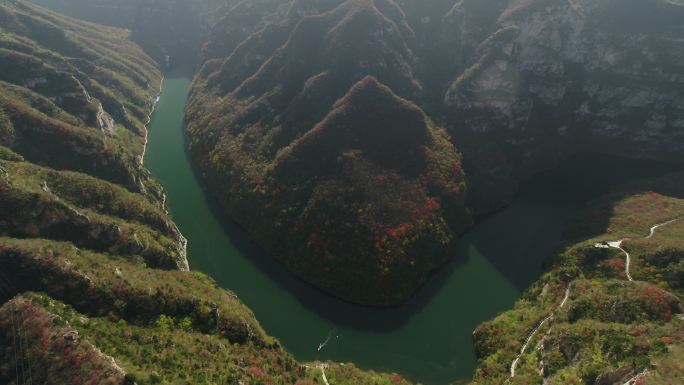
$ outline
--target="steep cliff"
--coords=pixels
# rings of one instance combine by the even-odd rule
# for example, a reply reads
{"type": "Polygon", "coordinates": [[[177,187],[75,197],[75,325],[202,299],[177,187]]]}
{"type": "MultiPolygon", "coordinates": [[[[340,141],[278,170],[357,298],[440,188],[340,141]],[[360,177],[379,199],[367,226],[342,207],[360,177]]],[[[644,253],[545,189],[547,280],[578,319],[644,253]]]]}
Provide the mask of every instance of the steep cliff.
{"type": "MultiPolygon", "coordinates": [[[[544,168],[573,153],[582,152],[612,153],[635,158],[680,160],[684,149],[684,112],[681,107],[684,35],[684,5],[677,2],[653,0],[610,1],[574,1],[510,1],[503,7],[486,38],[472,41],[477,48],[468,62],[468,68],[451,83],[444,100],[450,127],[455,137],[471,137],[477,142],[495,143],[518,175],[525,176],[544,168]]],[[[460,9],[458,15],[470,15],[467,9],[460,9]]]]}
{"type": "MultiPolygon", "coordinates": [[[[187,115],[190,150],[206,184],[231,216],[299,276],[334,295],[367,305],[400,304],[448,257],[457,235],[472,223],[472,217],[504,206],[514,195],[518,181],[580,151],[681,162],[684,151],[683,81],[684,5],[680,0],[406,0],[78,1],[40,0],[73,15],[130,28],[129,32],[65,18],[19,0],[0,4],[0,258],[8,269],[0,271],[0,344],[0,382],[20,382],[17,367],[40,361],[42,371],[20,373],[35,376],[35,382],[146,383],[173,382],[316,383],[321,369],[299,365],[262,331],[250,311],[233,295],[203,275],[186,272],[185,241],[164,211],[163,193],[141,165],[147,120],[162,77],[155,63],[127,39],[134,38],[166,68],[202,57],[187,115]],[[16,348],[16,338],[24,338],[34,349],[16,348]]],[[[480,359],[474,383],[678,383],[682,370],[682,182],[680,174],[620,188],[584,209],[542,278],[529,289],[513,310],[481,325],[473,334],[480,359]]],[[[352,365],[326,367],[331,383],[405,383],[401,378],[358,371],[352,365]]]]}
{"type": "Polygon", "coordinates": [[[157,194],[159,189],[141,165],[146,137],[145,124],[160,85],[161,75],[155,63],[127,39],[126,31],[102,27],[69,19],[23,2],[4,2],[0,9],[3,31],[0,35],[0,112],[4,118],[0,132],[0,144],[21,155],[28,161],[59,169],[85,172],[126,187],[129,191],[157,194]]]}

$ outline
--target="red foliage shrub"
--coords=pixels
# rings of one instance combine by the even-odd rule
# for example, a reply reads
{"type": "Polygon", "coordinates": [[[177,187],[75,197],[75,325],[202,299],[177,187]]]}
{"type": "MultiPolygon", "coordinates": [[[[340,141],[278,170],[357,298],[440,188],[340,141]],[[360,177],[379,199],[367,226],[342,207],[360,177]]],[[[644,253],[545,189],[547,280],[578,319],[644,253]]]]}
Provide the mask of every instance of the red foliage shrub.
{"type": "Polygon", "coordinates": [[[665,291],[651,286],[645,286],[641,293],[640,297],[646,304],[652,312],[658,314],[664,321],[669,322],[672,317],[672,310],[666,298],[665,291]]]}
{"type": "Polygon", "coordinates": [[[395,228],[387,230],[387,235],[391,238],[395,239],[396,240],[404,238],[413,228],[413,225],[409,223],[404,223],[399,226],[395,228]]]}
{"type": "Polygon", "coordinates": [[[623,274],[625,270],[625,260],[624,260],[620,258],[614,258],[612,259],[606,260],[601,262],[601,266],[605,267],[609,271],[614,274],[619,275],[623,274]]]}
{"type": "Polygon", "coordinates": [[[254,366],[252,366],[248,368],[248,371],[255,377],[260,377],[264,375],[264,373],[262,369],[258,367],[254,366]]]}

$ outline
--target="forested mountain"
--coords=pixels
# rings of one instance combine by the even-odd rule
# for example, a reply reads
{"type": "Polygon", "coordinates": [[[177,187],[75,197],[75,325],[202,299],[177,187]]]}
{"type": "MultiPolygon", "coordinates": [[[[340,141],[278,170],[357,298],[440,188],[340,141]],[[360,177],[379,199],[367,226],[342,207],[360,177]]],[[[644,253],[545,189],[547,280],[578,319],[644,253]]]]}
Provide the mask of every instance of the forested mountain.
{"type": "Polygon", "coordinates": [[[554,254],[549,257],[547,272],[525,292],[513,309],[481,324],[473,334],[477,353],[480,360],[473,384],[515,383],[574,384],[596,383],[601,384],[676,384],[684,374],[684,328],[681,299],[684,292],[684,244],[681,237],[684,232],[684,175],[680,172],[619,186],[585,206],[568,225],[562,243],[554,254]]]}
{"type": "Polygon", "coordinates": [[[229,9],[209,35],[187,113],[190,150],[203,173],[208,189],[223,203],[227,212],[300,277],[331,293],[354,302],[378,305],[396,304],[406,299],[425,279],[429,272],[445,262],[454,238],[472,224],[472,218],[504,206],[516,191],[517,181],[578,153],[594,152],[663,160],[681,160],[684,147],[682,77],[683,5],[667,1],[438,1],[422,2],[383,0],[311,1],[243,2],[229,9]],[[359,108],[341,107],[355,91],[372,81],[425,113],[439,146],[424,141],[407,118],[387,119],[384,114],[397,116],[381,94],[367,97],[365,114],[359,108]],[[317,143],[322,129],[335,135],[336,149],[317,143]],[[344,127],[331,126],[332,116],[345,115],[344,127]],[[335,229],[324,229],[331,217],[336,219],[335,229]],[[400,215],[412,204],[418,209],[400,215]],[[423,197],[406,195],[418,190],[423,197]],[[423,217],[430,228],[420,225],[423,217]]]}
{"type": "MultiPolygon", "coordinates": [[[[314,384],[320,377],[318,370],[298,363],[264,332],[252,314],[233,293],[219,288],[211,278],[188,270],[186,242],[167,213],[164,193],[142,164],[147,135],[146,124],[159,91],[162,74],[157,64],[130,40],[128,31],[68,18],[20,0],[0,3],[0,318],[0,384],[80,384],[229,383],[314,384]]],[[[390,383],[390,377],[357,370],[354,366],[327,365],[327,375],[346,383],[390,383]]]]}
{"type": "MultiPolygon", "coordinates": [[[[204,274],[187,272],[186,242],[167,212],[164,193],[142,164],[147,139],[146,128],[165,70],[196,68],[190,98],[185,113],[188,152],[208,193],[219,202],[224,213],[293,274],[329,294],[357,304],[385,307],[403,304],[451,257],[461,235],[479,219],[510,204],[521,182],[578,154],[591,153],[660,161],[679,166],[684,162],[684,3],[680,0],[47,0],[35,1],[79,20],[49,11],[22,0],[0,2],[0,299],[0,383],[49,383],[109,383],[346,384],[407,383],[401,376],[360,371],[350,364],[301,365],[263,331],[249,309],[204,274]],[[40,370],[23,369],[38,362],[40,370]]],[[[684,282],[684,182],[681,171],[619,186],[586,204],[567,227],[562,244],[548,258],[544,274],[524,294],[514,308],[479,326],[473,334],[478,359],[473,384],[676,384],[684,382],[684,328],[681,299],[684,282]]]]}
{"type": "MultiPolygon", "coordinates": [[[[684,5],[680,2],[652,0],[616,1],[515,0],[459,1],[359,0],[294,2],[243,2],[229,11],[210,33],[187,113],[190,152],[197,161],[209,191],[219,199],[228,213],[296,274],[324,290],[354,302],[377,305],[403,302],[426,278],[429,271],[446,261],[459,233],[470,226],[474,217],[503,207],[515,193],[519,181],[578,153],[614,154],[631,158],[681,162],[684,157],[683,83],[684,5]],[[416,119],[402,113],[410,108],[416,119]]],[[[481,326],[474,335],[480,363],[474,379],[478,383],[675,383],[681,374],[681,335],[682,246],[677,244],[682,195],[680,174],[619,189],[586,209],[549,263],[549,270],[512,310],[481,326]],[[641,239],[651,226],[669,222],[657,242],[641,239]],[[622,250],[608,245],[607,240],[631,239],[622,250]]]]}

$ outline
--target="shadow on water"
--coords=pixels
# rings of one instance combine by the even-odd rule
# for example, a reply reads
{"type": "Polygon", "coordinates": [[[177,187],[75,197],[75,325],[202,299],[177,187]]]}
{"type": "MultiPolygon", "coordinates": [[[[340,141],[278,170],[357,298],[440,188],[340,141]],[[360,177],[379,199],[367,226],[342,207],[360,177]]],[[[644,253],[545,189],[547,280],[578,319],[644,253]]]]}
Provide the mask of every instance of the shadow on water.
{"type": "MultiPolygon", "coordinates": [[[[226,216],[220,202],[207,193],[203,197],[212,217],[221,227],[223,232],[230,240],[232,246],[252,264],[282,289],[294,295],[301,304],[316,314],[342,327],[361,330],[386,332],[403,326],[411,316],[419,312],[440,289],[442,285],[449,277],[449,273],[468,260],[467,248],[460,246],[454,258],[430,277],[425,285],[408,301],[400,306],[388,308],[375,308],[354,304],[328,294],[300,279],[255,242],[241,226],[226,216]]],[[[188,160],[195,182],[201,186],[201,175],[185,146],[184,155],[188,160]]],[[[230,269],[230,259],[218,262],[221,269],[230,269]]],[[[176,71],[169,77],[187,77],[186,72],[176,71]]],[[[187,137],[184,130],[184,144],[187,144],[187,137]]],[[[226,287],[231,287],[228,282],[226,287]]]]}
{"type": "Polygon", "coordinates": [[[552,170],[543,172],[523,183],[516,202],[509,207],[491,215],[481,218],[471,231],[464,233],[460,238],[456,254],[452,260],[433,274],[424,286],[419,289],[411,299],[401,306],[383,309],[371,308],[352,304],[326,294],[293,275],[289,270],[251,240],[248,235],[240,226],[221,215],[222,209],[215,199],[206,198],[211,211],[241,254],[248,255],[255,265],[281,287],[295,295],[300,302],[314,312],[340,325],[357,329],[384,331],[400,327],[415,314],[421,311],[440,290],[453,272],[468,261],[470,248],[475,248],[486,258],[520,291],[524,291],[541,273],[542,266],[549,253],[561,240],[557,226],[553,226],[556,214],[562,216],[568,207],[582,204],[607,192],[617,185],[642,178],[656,177],[682,169],[682,165],[644,160],[636,160],[597,154],[582,154],[572,158],[552,170]],[[554,206],[562,202],[557,211],[535,213],[529,206],[538,206],[542,201],[554,206]],[[537,238],[546,245],[516,241],[537,238]],[[530,221],[529,215],[537,215],[536,220],[530,221]]]}
{"type": "MultiPolygon", "coordinates": [[[[222,214],[223,210],[220,204],[207,193],[204,198],[216,222],[220,223],[224,232],[241,255],[249,256],[249,260],[273,282],[294,295],[300,303],[315,313],[338,325],[361,330],[387,332],[401,327],[414,315],[420,312],[435,296],[458,268],[467,263],[473,249],[477,250],[491,262],[521,291],[530,285],[540,274],[542,262],[560,239],[558,225],[549,222],[557,222],[556,215],[564,216],[569,206],[563,205],[557,211],[535,211],[531,206],[537,206],[543,194],[538,197],[526,197],[535,189],[523,188],[522,197],[512,205],[494,214],[481,218],[475,226],[460,236],[454,257],[445,265],[433,273],[426,283],[405,304],[390,308],[374,308],[353,304],[325,293],[298,278],[266,251],[254,242],[243,228],[222,214]],[[535,236],[544,240],[538,243],[518,242],[518,239],[529,239],[535,236]],[[537,227],[529,227],[530,215],[536,216],[537,227]]],[[[551,198],[548,206],[558,205],[558,199],[551,198]]],[[[193,167],[194,177],[199,180],[199,172],[193,167]]],[[[555,182],[550,184],[542,183],[547,186],[556,186],[555,182]]]]}
{"type": "MultiPolygon", "coordinates": [[[[609,155],[587,153],[573,156],[552,169],[541,172],[521,184],[520,190],[513,204],[503,209],[479,218],[474,226],[459,237],[456,253],[451,260],[432,274],[427,281],[406,303],[396,307],[380,309],[356,305],[326,294],[297,277],[252,240],[244,229],[224,215],[220,203],[209,194],[204,194],[205,203],[210,209],[211,214],[240,254],[248,256],[251,262],[281,288],[293,294],[299,302],[317,314],[337,324],[357,329],[384,331],[400,327],[429,303],[458,268],[468,262],[471,249],[476,249],[504,276],[520,291],[524,291],[542,272],[542,266],[549,253],[561,240],[556,216],[565,217],[567,211],[601,195],[617,185],[638,179],[659,176],[682,169],[684,165],[646,160],[638,160],[609,155]],[[541,204],[557,208],[538,212],[531,208],[541,204]],[[540,239],[542,243],[519,242],[532,238],[540,239]],[[531,221],[529,216],[537,216],[531,221]]],[[[195,182],[201,185],[200,175],[186,150],[187,138],[183,129],[184,155],[188,160],[195,182]]],[[[184,67],[167,72],[167,78],[191,78],[192,70],[184,67]]]]}
{"type": "MultiPolygon", "coordinates": [[[[593,199],[597,198],[619,185],[643,178],[653,178],[684,169],[684,165],[648,160],[638,160],[609,155],[585,153],[573,156],[552,169],[542,172],[522,183],[515,205],[537,205],[545,203],[553,205],[561,203],[580,207],[593,199]]],[[[481,242],[480,251],[518,290],[523,291],[542,273],[541,266],[550,255],[540,255],[535,248],[524,242],[507,242],[512,239],[527,239],[535,237],[541,240],[557,237],[558,229],[547,227],[544,223],[554,223],[540,218],[518,227],[507,227],[508,236],[487,232],[501,242],[481,242]],[[525,259],[511,258],[511,255],[524,255],[525,259]],[[518,234],[510,237],[510,231],[518,234]]],[[[497,217],[511,215],[511,210],[506,209],[493,215],[497,217]]],[[[524,215],[535,215],[531,212],[524,215]]],[[[558,238],[557,246],[562,239],[558,238]]]]}
{"type": "Polygon", "coordinates": [[[663,162],[643,159],[631,159],[617,156],[588,153],[573,156],[554,168],[540,173],[522,184],[521,194],[538,200],[549,199],[561,199],[572,202],[581,203],[586,202],[606,193],[621,184],[640,179],[656,177],[684,169],[684,164],[663,162]]]}
{"type": "Polygon", "coordinates": [[[457,269],[468,261],[470,249],[475,248],[486,258],[520,291],[524,291],[541,274],[544,260],[550,256],[549,251],[559,244],[561,239],[556,216],[564,216],[569,207],[576,207],[607,192],[617,185],[642,178],[656,177],[682,169],[681,165],[653,161],[628,159],[614,156],[594,154],[582,154],[573,157],[552,170],[546,171],[524,182],[514,204],[498,212],[481,218],[471,230],[461,235],[454,258],[430,277],[427,282],[404,305],[383,309],[371,308],[352,304],[326,294],[296,277],[283,265],[277,262],[271,255],[254,243],[240,226],[221,215],[222,209],[214,199],[206,198],[213,214],[240,253],[250,256],[254,264],[282,288],[294,294],[300,302],[316,313],[340,325],[365,330],[387,331],[401,326],[430,302],[457,269]],[[537,206],[545,201],[549,206],[557,206],[558,210],[535,212],[530,206],[537,206]],[[538,238],[540,243],[520,241],[538,238]],[[531,221],[530,216],[537,216],[531,221]]]}

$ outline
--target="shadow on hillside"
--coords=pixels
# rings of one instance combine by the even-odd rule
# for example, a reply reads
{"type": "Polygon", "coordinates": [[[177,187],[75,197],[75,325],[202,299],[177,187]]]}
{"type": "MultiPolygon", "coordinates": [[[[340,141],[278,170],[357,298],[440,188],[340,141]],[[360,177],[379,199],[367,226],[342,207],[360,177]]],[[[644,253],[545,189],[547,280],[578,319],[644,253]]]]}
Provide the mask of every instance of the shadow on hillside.
{"type": "MultiPolygon", "coordinates": [[[[584,210],[576,216],[575,220],[568,225],[565,235],[566,240],[575,242],[601,235],[608,232],[609,218],[613,216],[615,208],[628,197],[644,194],[654,193],[654,199],[661,197],[684,198],[684,170],[661,175],[641,179],[624,183],[609,193],[600,197],[591,203],[591,207],[584,210]]],[[[648,228],[655,223],[643,223],[645,236],[648,228]]],[[[678,170],[683,170],[681,166],[678,170]]]]}
{"type": "MultiPolygon", "coordinates": [[[[481,251],[488,259],[518,290],[523,291],[543,272],[544,264],[563,243],[594,237],[606,233],[614,205],[626,196],[643,191],[654,191],[673,196],[684,194],[684,186],[664,180],[655,185],[636,182],[645,179],[655,178],[684,169],[684,165],[644,160],[628,159],[614,156],[593,154],[582,154],[569,159],[553,169],[543,172],[524,182],[516,202],[497,216],[507,215],[521,205],[548,206],[546,211],[526,210],[525,215],[539,216],[508,230],[519,235],[520,242],[506,245],[501,242],[484,242],[481,251]],[[583,210],[575,213],[593,199],[606,199],[606,203],[600,205],[598,210],[583,210]],[[628,188],[602,198],[618,186],[628,184],[628,188]],[[539,244],[530,243],[529,239],[540,239],[539,244]]],[[[511,238],[502,236],[504,243],[511,238]]]]}
{"type": "Polygon", "coordinates": [[[375,308],[353,304],[325,293],[313,286],[298,278],[257,244],[251,240],[247,232],[234,222],[221,215],[223,211],[218,202],[211,198],[207,198],[209,204],[218,221],[222,224],[225,233],[229,235],[234,246],[241,254],[249,256],[250,260],[274,282],[284,290],[294,295],[300,303],[319,315],[340,326],[363,330],[388,331],[402,326],[415,314],[419,313],[422,308],[434,297],[454,269],[466,262],[461,253],[443,268],[436,272],[426,285],[419,289],[411,299],[401,306],[389,308],[375,308]]]}
{"type": "MultiPolygon", "coordinates": [[[[543,262],[550,257],[561,242],[566,223],[576,211],[577,207],[605,193],[616,185],[639,178],[659,176],[682,167],[653,162],[632,161],[611,157],[587,155],[567,162],[556,169],[542,173],[523,184],[518,198],[508,207],[494,214],[481,218],[476,226],[460,237],[456,252],[452,261],[434,273],[425,285],[419,289],[411,299],[399,307],[380,309],[354,305],[324,293],[296,277],[254,242],[242,228],[222,215],[223,210],[215,200],[205,197],[212,211],[235,247],[281,288],[295,296],[300,303],[315,313],[337,325],[362,330],[386,332],[401,327],[431,302],[458,269],[469,260],[472,250],[476,250],[519,291],[525,290],[542,272],[543,262]]],[[[606,228],[607,224],[598,220],[595,225],[596,231],[606,228]]]]}

